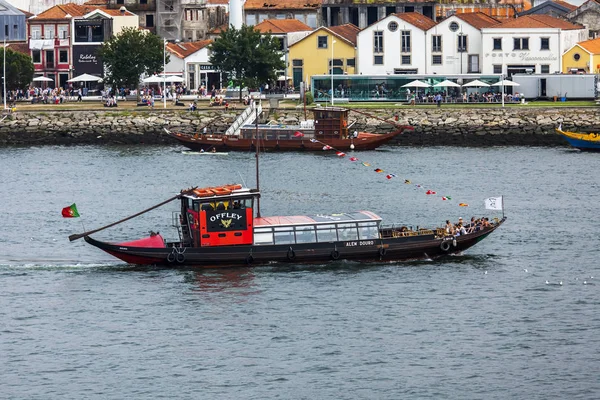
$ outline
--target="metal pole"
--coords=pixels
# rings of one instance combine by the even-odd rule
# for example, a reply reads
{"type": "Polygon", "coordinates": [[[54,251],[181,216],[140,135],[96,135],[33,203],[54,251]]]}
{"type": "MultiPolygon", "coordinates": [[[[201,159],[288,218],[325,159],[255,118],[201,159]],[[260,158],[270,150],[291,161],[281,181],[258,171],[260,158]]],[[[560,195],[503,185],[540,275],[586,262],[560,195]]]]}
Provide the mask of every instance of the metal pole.
{"type": "Polygon", "coordinates": [[[164,38],[163,41],[163,108],[166,109],[166,46],[167,42],[164,38]]]}
{"type": "MultiPolygon", "coordinates": [[[[259,139],[258,120],[259,116],[258,111],[258,100],[255,103],[255,145],[256,153],[255,151],[256,165],[256,188],[260,193],[259,176],[259,139]]],[[[260,207],[260,196],[257,196],[257,218],[261,218],[260,207]]]]}
{"type": "Polygon", "coordinates": [[[4,44],[3,53],[4,51],[3,58],[3,99],[4,107],[5,111],[7,109],[6,102],[6,98],[7,94],[6,89],[6,36],[5,34],[4,40],[4,44]]]}
{"type": "Polygon", "coordinates": [[[334,43],[336,43],[332,35],[331,55],[331,103],[332,107],[334,104],[334,84],[333,75],[334,59],[333,61],[334,53],[334,43]]]}

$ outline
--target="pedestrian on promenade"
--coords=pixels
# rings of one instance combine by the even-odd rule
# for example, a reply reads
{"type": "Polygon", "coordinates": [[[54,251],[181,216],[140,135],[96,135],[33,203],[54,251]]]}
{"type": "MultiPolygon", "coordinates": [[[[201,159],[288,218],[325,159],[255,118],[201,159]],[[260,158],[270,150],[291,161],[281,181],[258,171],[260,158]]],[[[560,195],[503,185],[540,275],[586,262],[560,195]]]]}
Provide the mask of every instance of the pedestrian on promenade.
{"type": "Polygon", "coordinates": [[[434,100],[436,101],[437,105],[438,108],[442,106],[441,105],[442,97],[440,93],[438,93],[437,95],[436,93],[434,100]]]}

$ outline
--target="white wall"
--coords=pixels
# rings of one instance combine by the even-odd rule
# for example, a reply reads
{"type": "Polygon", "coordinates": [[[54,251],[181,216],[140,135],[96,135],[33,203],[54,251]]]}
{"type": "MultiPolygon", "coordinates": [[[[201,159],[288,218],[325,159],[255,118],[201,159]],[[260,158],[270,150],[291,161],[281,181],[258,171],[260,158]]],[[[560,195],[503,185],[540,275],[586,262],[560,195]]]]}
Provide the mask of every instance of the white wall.
{"type": "Polygon", "coordinates": [[[358,33],[357,42],[357,55],[358,53],[357,65],[358,73],[366,75],[379,75],[393,74],[395,68],[404,69],[417,69],[417,73],[425,73],[425,68],[427,55],[425,49],[426,44],[425,40],[426,36],[424,31],[408,23],[394,15],[389,16],[366,28],[358,33]],[[411,65],[401,65],[401,31],[411,31],[411,65]],[[374,65],[374,31],[383,31],[383,65],[374,65]],[[395,32],[390,31],[389,26],[389,22],[395,22],[399,25],[395,32]]]}
{"type": "MultiPolygon", "coordinates": [[[[480,30],[468,24],[454,15],[441,22],[427,31],[426,53],[427,53],[425,74],[465,74],[469,72],[468,65],[469,55],[478,55],[481,69],[482,39],[480,30]],[[432,37],[436,35],[442,35],[442,65],[433,65],[432,60],[433,55],[432,48],[432,37]],[[461,33],[467,36],[467,51],[463,53],[457,52],[458,44],[458,37],[461,33]],[[458,23],[459,29],[454,32],[450,30],[450,24],[453,22],[458,23]]],[[[436,52],[436,55],[441,54],[436,52]]]]}
{"type": "Polygon", "coordinates": [[[549,65],[549,72],[553,73],[562,70],[562,54],[573,45],[587,37],[587,29],[566,31],[556,28],[513,28],[509,29],[495,28],[482,28],[483,51],[482,60],[482,74],[493,74],[493,65],[504,64],[502,73],[506,74],[509,65],[531,65],[535,67],[535,73],[541,73],[541,65],[549,65]],[[529,38],[529,50],[514,50],[514,38],[525,38],[529,38]],[[502,38],[502,50],[493,50],[493,38],[502,38]],[[549,38],[549,50],[540,50],[541,38],[549,38]]]}

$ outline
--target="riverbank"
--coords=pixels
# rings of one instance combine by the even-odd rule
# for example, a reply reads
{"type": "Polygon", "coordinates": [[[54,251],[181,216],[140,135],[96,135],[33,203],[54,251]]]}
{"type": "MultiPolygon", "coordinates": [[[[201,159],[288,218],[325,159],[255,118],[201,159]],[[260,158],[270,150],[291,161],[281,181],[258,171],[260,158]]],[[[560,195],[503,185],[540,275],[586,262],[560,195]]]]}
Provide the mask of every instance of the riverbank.
{"type": "MultiPolygon", "coordinates": [[[[352,129],[377,133],[384,133],[396,129],[392,123],[382,122],[381,119],[414,126],[414,130],[398,137],[394,144],[405,146],[482,146],[515,145],[546,146],[564,145],[563,141],[553,130],[562,122],[563,127],[580,131],[590,131],[600,125],[600,118],[596,108],[564,107],[542,107],[478,108],[468,109],[443,107],[415,108],[400,106],[395,108],[369,109],[368,116],[354,112],[350,112],[350,119],[354,124],[352,129]]],[[[102,144],[167,144],[174,143],[163,128],[189,133],[201,131],[206,125],[208,132],[220,133],[227,128],[241,110],[206,107],[192,113],[180,107],[163,109],[124,109],[45,111],[35,110],[19,111],[10,115],[0,123],[0,146],[102,144]]],[[[305,119],[303,110],[296,108],[273,108],[263,113],[262,120],[274,120],[284,124],[293,124],[305,119]]]]}

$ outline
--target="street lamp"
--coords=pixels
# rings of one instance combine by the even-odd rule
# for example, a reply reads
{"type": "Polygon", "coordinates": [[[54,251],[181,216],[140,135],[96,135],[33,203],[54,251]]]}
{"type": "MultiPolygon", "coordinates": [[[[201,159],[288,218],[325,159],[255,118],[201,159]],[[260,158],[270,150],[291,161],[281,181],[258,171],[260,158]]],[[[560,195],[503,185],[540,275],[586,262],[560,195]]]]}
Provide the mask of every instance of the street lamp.
{"type": "Polygon", "coordinates": [[[331,55],[331,103],[332,107],[334,104],[334,82],[333,78],[334,68],[334,58],[333,60],[334,54],[334,44],[337,42],[335,41],[332,36],[331,55]]]}
{"type": "Polygon", "coordinates": [[[4,110],[8,109],[7,108],[6,103],[6,98],[7,94],[6,89],[6,35],[5,35],[4,39],[4,43],[3,52],[4,50],[3,59],[3,100],[4,110]]]}
{"type": "Polygon", "coordinates": [[[166,39],[163,39],[163,108],[166,109],[166,47],[167,43],[168,43],[166,39]]]}

